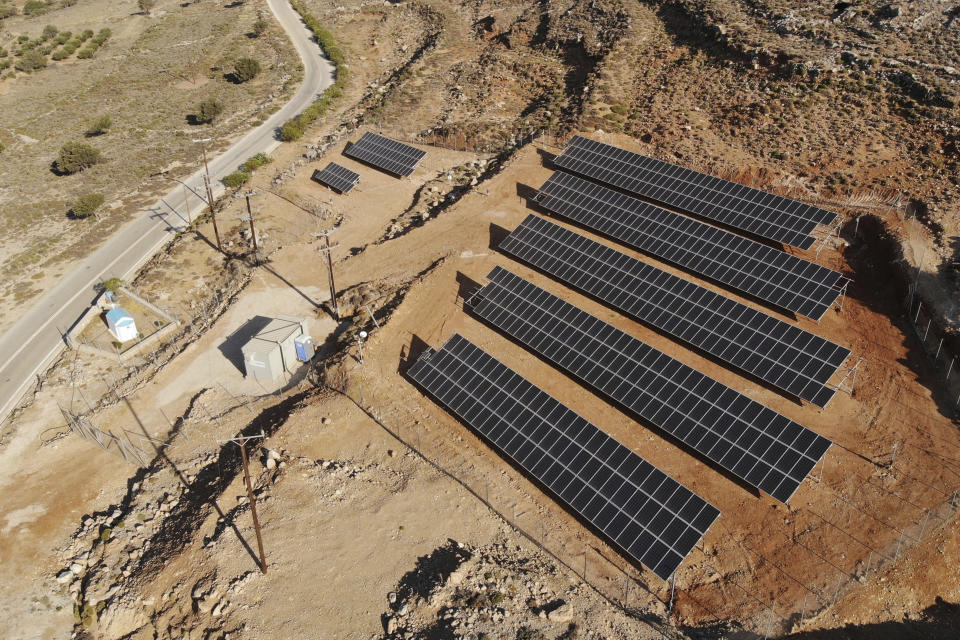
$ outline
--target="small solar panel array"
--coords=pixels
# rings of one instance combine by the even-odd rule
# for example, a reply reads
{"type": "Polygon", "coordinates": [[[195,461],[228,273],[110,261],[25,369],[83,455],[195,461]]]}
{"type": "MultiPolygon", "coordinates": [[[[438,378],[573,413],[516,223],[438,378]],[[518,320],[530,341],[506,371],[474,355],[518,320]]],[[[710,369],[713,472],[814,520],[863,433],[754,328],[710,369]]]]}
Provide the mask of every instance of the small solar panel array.
{"type": "Polygon", "coordinates": [[[565,172],[557,170],[541,188],[534,199],[544,209],[634,248],[784,309],[819,320],[841,294],[842,273],[688,217],[661,208],[565,172]]]}
{"type": "Polygon", "coordinates": [[[813,245],[814,239],[810,234],[818,226],[832,223],[836,218],[835,213],[780,196],[765,192],[576,135],[561,155],[553,160],[554,165],[617,187],[627,191],[768,239],[805,249],[813,245]]]}
{"type": "Polygon", "coordinates": [[[657,329],[682,340],[771,384],[820,407],[825,407],[836,391],[826,383],[850,354],[849,350],[804,330],[604,245],[538,216],[531,215],[498,245],[498,250],[525,262],[657,329]]]}
{"type": "Polygon", "coordinates": [[[395,175],[403,177],[411,175],[419,162],[425,157],[426,152],[411,146],[371,132],[365,132],[361,139],[344,150],[344,155],[371,165],[395,175]]]}
{"type": "Polygon", "coordinates": [[[471,301],[470,308],[477,316],[635,415],[667,433],[754,487],[785,503],[830,446],[830,441],[701,373],[498,266],[488,276],[489,281],[471,301]]]}
{"type": "Polygon", "coordinates": [[[422,353],[407,375],[454,414],[617,545],[665,580],[670,576],[719,515],[720,511],[461,336],[454,334],[440,350],[422,353]]]}
{"type": "Polygon", "coordinates": [[[343,194],[347,193],[353,189],[360,181],[360,175],[334,162],[330,162],[323,170],[317,170],[312,174],[311,179],[325,186],[327,186],[343,194]]]}

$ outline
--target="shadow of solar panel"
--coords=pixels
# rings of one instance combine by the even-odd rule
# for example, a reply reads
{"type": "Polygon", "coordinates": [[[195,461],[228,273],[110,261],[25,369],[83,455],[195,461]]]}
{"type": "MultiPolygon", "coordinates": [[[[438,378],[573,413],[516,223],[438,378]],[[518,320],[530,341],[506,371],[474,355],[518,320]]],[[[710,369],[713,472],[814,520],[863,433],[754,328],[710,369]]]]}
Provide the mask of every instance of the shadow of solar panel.
{"type": "Polygon", "coordinates": [[[311,179],[325,186],[327,186],[343,194],[347,193],[351,190],[359,183],[360,175],[331,161],[323,170],[314,171],[311,177],[311,179]]]}
{"type": "Polygon", "coordinates": [[[837,218],[835,213],[780,196],[765,192],[575,135],[561,155],[553,160],[554,165],[699,216],[779,242],[805,249],[812,247],[814,239],[809,234],[819,225],[830,224],[837,218]]]}
{"type": "Polygon", "coordinates": [[[489,282],[469,301],[471,312],[570,375],[577,378],[645,422],[660,429],[736,477],[786,503],[832,442],[598,319],[498,266],[488,276],[489,282]]]}
{"type": "Polygon", "coordinates": [[[531,215],[499,244],[498,250],[519,259],[641,321],[714,356],[791,394],[824,408],[835,393],[835,389],[826,385],[851,351],[783,321],[629,256],[538,216],[531,215]]]}
{"type": "Polygon", "coordinates": [[[439,351],[425,351],[406,374],[446,408],[588,522],[621,549],[662,578],[667,580],[720,514],[717,509],[537,387],[459,335],[453,335],[439,351]]]}
{"type": "Polygon", "coordinates": [[[416,166],[425,156],[426,152],[409,145],[367,131],[360,140],[344,150],[344,155],[366,163],[398,176],[404,177],[412,174],[416,166]]]}
{"type": "Polygon", "coordinates": [[[672,263],[782,308],[818,320],[841,294],[837,285],[844,276],[838,272],[710,225],[652,205],[568,173],[554,172],[533,199],[545,209],[648,254],[672,263]]]}

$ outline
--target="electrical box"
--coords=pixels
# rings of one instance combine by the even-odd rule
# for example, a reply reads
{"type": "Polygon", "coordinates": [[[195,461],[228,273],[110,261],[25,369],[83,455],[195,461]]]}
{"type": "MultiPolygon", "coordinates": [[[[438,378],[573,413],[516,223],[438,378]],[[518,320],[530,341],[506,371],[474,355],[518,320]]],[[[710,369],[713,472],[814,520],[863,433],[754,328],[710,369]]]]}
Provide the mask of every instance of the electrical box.
{"type": "Polygon", "coordinates": [[[299,335],[294,341],[297,359],[303,362],[308,362],[315,356],[315,347],[311,336],[307,335],[299,335]]]}

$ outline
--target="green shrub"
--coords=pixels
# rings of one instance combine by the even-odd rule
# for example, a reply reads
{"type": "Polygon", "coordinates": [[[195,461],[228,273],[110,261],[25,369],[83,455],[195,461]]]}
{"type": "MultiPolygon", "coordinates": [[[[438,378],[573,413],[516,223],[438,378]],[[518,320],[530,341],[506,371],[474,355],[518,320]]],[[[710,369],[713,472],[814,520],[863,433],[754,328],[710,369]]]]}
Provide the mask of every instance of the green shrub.
{"type": "Polygon", "coordinates": [[[0,47],[0,58],[5,58],[9,56],[9,52],[7,49],[0,47]]]}
{"type": "Polygon", "coordinates": [[[53,42],[59,45],[62,45],[68,41],[72,35],[72,32],[68,31],[64,31],[59,33],[54,39],[53,42]]]}
{"type": "Polygon", "coordinates": [[[261,67],[258,61],[252,58],[245,57],[238,59],[235,63],[235,77],[238,82],[242,83],[253,79],[260,73],[261,67]]]}
{"type": "Polygon", "coordinates": [[[39,70],[47,66],[47,57],[42,52],[32,49],[23,54],[19,60],[14,65],[16,69],[27,73],[39,70]]]}
{"type": "Polygon", "coordinates": [[[27,0],[23,7],[23,11],[24,15],[37,16],[44,14],[49,10],[50,6],[48,3],[40,0],[27,0]]]}
{"type": "Polygon", "coordinates": [[[4,4],[0,6],[0,20],[1,20],[17,15],[17,8],[10,4],[4,4]]]}
{"type": "Polygon", "coordinates": [[[2,143],[0,143],[0,153],[2,153],[5,149],[5,145],[2,143]]]}
{"type": "Polygon", "coordinates": [[[104,527],[101,531],[100,538],[101,542],[106,543],[111,539],[112,534],[112,530],[108,527],[104,527]]]}
{"type": "Polygon", "coordinates": [[[263,35],[267,29],[269,25],[267,21],[261,18],[259,18],[253,23],[252,27],[251,32],[255,37],[259,37],[263,35]]]}
{"type": "Polygon", "coordinates": [[[125,283],[122,279],[114,277],[107,280],[103,282],[103,287],[104,291],[108,291],[116,295],[119,294],[121,288],[125,286],[125,283]]]}
{"type": "Polygon", "coordinates": [[[55,168],[59,173],[66,174],[72,174],[88,168],[102,161],[101,154],[99,150],[86,143],[78,141],[66,143],[60,150],[58,157],[54,164],[55,168]]]}
{"type": "Polygon", "coordinates": [[[68,51],[65,47],[57,50],[52,53],[51,58],[55,61],[59,61],[65,59],[71,55],[72,55],[73,51],[71,50],[68,51]]]}
{"type": "Polygon", "coordinates": [[[243,172],[251,173],[256,169],[272,162],[272,159],[264,153],[261,152],[253,156],[243,163],[243,172]]]}
{"type": "Polygon", "coordinates": [[[617,104],[619,105],[611,105],[610,110],[614,113],[620,115],[626,115],[629,109],[625,106],[617,104]]]}
{"type": "Polygon", "coordinates": [[[92,136],[98,136],[107,133],[112,126],[112,121],[109,115],[102,115],[95,119],[87,130],[85,135],[92,136]]]}
{"type": "Polygon", "coordinates": [[[155,6],[157,0],[138,0],[138,7],[143,14],[149,13],[151,9],[155,6]]]}
{"type": "Polygon", "coordinates": [[[281,139],[284,141],[295,141],[300,139],[304,133],[303,127],[297,118],[295,118],[285,122],[281,129],[281,139]]]}
{"type": "Polygon", "coordinates": [[[79,197],[73,205],[71,209],[72,215],[77,218],[86,218],[95,214],[100,207],[104,204],[106,198],[101,194],[87,194],[79,197]]]}
{"type": "Polygon", "coordinates": [[[237,189],[247,182],[251,177],[250,173],[243,171],[236,171],[223,178],[223,182],[228,188],[237,189]]]}
{"type": "Polygon", "coordinates": [[[86,29],[78,36],[81,43],[93,37],[93,31],[89,29],[86,29]]]}
{"type": "Polygon", "coordinates": [[[45,41],[49,40],[55,37],[58,33],[58,28],[53,25],[46,25],[43,30],[41,36],[41,40],[45,41]]]}
{"type": "Polygon", "coordinates": [[[222,113],[223,109],[223,105],[215,99],[211,98],[200,103],[195,118],[198,123],[211,123],[216,117],[222,113]]]}
{"type": "Polygon", "coordinates": [[[90,604],[85,602],[80,612],[81,625],[85,628],[89,628],[95,625],[97,621],[97,613],[94,607],[90,604]]]}
{"type": "Polygon", "coordinates": [[[95,51],[96,50],[88,47],[81,49],[77,54],[77,59],[89,59],[93,57],[95,51]]]}
{"type": "Polygon", "coordinates": [[[19,43],[24,43],[29,41],[30,40],[29,36],[25,35],[26,34],[22,34],[17,38],[16,42],[19,43]]]}

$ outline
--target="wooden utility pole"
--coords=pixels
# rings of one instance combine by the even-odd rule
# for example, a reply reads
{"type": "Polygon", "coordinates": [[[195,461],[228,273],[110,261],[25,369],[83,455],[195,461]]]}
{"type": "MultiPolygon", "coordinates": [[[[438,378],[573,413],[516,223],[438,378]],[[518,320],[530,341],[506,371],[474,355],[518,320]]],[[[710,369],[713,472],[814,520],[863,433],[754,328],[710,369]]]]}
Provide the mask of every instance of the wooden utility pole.
{"type": "Polygon", "coordinates": [[[209,170],[205,148],[205,143],[211,141],[210,137],[209,138],[192,140],[201,144],[202,155],[205,169],[204,179],[204,183],[207,195],[207,202],[214,230],[218,250],[223,251],[220,237],[215,216],[214,205],[209,170]]]}
{"type": "Polygon", "coordinates": [[[318,250],[326,253],[328,268],[329,285],[330,289],[331,303],[332,310],[337,321],[341,320],[339,312],[333,267],[331,252],[337,245],[330,246],[329,236],[336,228],[323,233],[313,233],[312,236],[317,237],[324,237],[326,246],[318,250]]]}
{"type": "Polygon", "coordinates": [[[258,193],[257,191],[248,191],[250,192],[241,193],[234,196],[238,198],[242,197],[246,199],[247,216],[240,219],[249,220],[251,236],[256,261],[259,265],[259,249],[254,224],[254,218],[251,207],[250,198],[258,193]]]}
{"type": "Polygon", "coordinates": [[[267,574],[267,566],[261,531],[249,471],[248,460],[246,450],[246,441],[254,439],[265,439],[265,435],[262,432],[260,435],[231,439],[227,442],[235,442],[240,446],[243,469],[248,498],[250,504],[252,517],[258,546],[260,567],[263,574],[267,574]]]}

